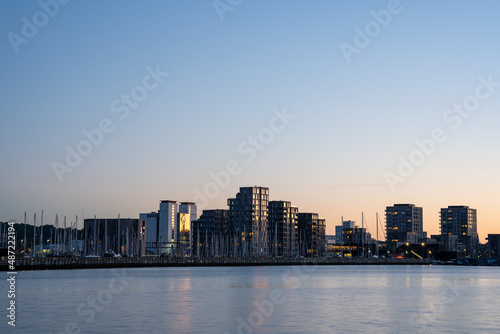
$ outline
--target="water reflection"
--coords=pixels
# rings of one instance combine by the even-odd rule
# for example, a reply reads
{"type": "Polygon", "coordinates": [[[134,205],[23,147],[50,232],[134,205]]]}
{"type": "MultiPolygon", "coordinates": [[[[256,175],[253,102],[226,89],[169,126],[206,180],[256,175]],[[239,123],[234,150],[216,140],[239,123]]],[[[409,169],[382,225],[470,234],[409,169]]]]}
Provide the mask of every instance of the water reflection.
{"type": "Polygon", "coordinates": [[[166,333],[235,333],[250,329],[252,333],[333,333],[381,332],[386,333],[415,333],[422,329],[433,332],[456,332],[461,333],[500,332],[500,321],[497,316],[499,304],[497,297],[500,292],[500,274],[496,268],[432,266],[321,266],[317,267],[249,267],[207,268],[141,268],[127,269],[128,288],[114,295],[109,305],[104,305],[91,321],[77,313],[78,306],[108,287],[113,276],[110,270],[92,270],[25,272],[18,274],[19,293],[17,297],[19,324],[16,328],[17,333],[62,333],[68,321],[77,323],[82,333],[166,333]],[[450,285],[459,284],[465,287],[456,294],[451,294],[450,285]],[[273,298],[279,293],[280,299],[273,298]]]}

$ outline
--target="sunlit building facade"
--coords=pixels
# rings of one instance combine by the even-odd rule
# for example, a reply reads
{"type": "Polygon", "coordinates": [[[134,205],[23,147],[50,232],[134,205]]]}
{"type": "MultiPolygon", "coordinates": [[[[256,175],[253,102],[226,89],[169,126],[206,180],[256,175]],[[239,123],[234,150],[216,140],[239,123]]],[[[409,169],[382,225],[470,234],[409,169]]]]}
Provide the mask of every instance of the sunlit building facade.
{"type": "Polygon", "coordinates": [[[197,219],[197,203],[185,202],[180,203],[173,200],[161,200],[158,212],[144,213],[140,213],[140,219],[144,220],[146,225],[146,253],[149,255],[168,255],[183,256],[190,255],[191,233],[191,222],[197,219]]]}

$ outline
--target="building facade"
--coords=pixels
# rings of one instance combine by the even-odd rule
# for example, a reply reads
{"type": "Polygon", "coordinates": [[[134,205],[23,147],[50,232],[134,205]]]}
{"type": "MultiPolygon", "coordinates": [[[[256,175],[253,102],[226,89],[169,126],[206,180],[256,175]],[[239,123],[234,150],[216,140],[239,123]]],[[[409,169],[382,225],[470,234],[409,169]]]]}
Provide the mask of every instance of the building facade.
{"type": "Polygon", "coordinates": [[[344,254],[343,255],[348,257],[351,256],[368,257],[373,254],[373,244],[372,240],[371,235],[365,228],[355,226],[351,228],[344,228],[342,231],[342,246],[344,250],[344,254]]]}
{"type": "Polygon", "coordinates": [[[158,226],[159,222],[158,220],[159,212],[153,212],[149,213],[140,213],[139,218],[145,222],[146,232],[146,239],[145,243],[146,255],[159,254],[158,247],[158,226]]]}
{"type": "Polygon", "coordinates": [[[178,202],[174,200],[161,200],[158,212],[144,213],[139,214],[140,219],[144,220],[146,225],[146,255],[162,255],[185,256],[190,255],[191,249],[191,222],[197,219],[197,207],[196,203],[188,202],[178,202]]]}
{"type": "Polygon", "coordinates": [[[291,205],[291,203],[287,201],[269,201],[269,222],[268,235],[270,256],[289,257],[294,257],[298,255],[298,208],[291,205]]]}
{"type": "Polygon", "coordinates": [[[497,257],[497,259],[500,255],[500,234],[488,234],[488,239],[487,237],[488,243],[488,255],[491,257],[497,257]]]}
{"type": "Polygon", "coordinates": [[[468,256],[477,256],[478,239],[477,228],[477,213],[476,209],[472,209],[467,206],[448,206],[448,208],[442,208],[440,214],[440,223],[441,235],[456,235],[458,238],[458,250],[464,252],[468,256]]]}
{"type": "MultiPolygon", "coordinates": [[[[235,198],[228,198],[229,209],[205,210],[198,220],[192,221],[191,244],[192,255],[200,257],[220,256],[241,257],[288,257],[311,256],[325,256],[326,252],[325,230],[326,230],[325,220],[321,218],[315,213],[299,213],[299,209],[287,201],[269,201],[269,188],[257,186],[253,187],[241,187],[235,198]]],[[[155,219],[153,214],[151,219],[155,219]]],[[[154,222],[150,223],[154,226],[154,222]]]]}
{"type": "Polygon", "coordinates": [[[318,213],[298,213],[299,239],[299,252],[301,256],[314,257],[321,257],[325,256],[326,249],[325,232],[326,228],[325,219],[319,217],[318,213]]]}
{"type": "Polygon", "coordinates": [[[229,215],[229,210],[218,209],[214,210],[203,210],[201,217],[192,223],[192,251],[194,256],[201,257],[224,256],[229,256],[233,255],[233,245],[232,241],[234,237],[231,229],[229,215]]]}
{"type": "Polygon", "coordinates": [[[351,228],[351,229],[356,227],[356,222],[354,221],[349,220],[345,221],[342,221],[342,225],[339,225],[335,226],[335,238],[336,244],[340,245],[342,244],[343,230],[346,229],[351,228]]]}
{"type": "Polygon", "coordinates": [[[190,202],[181,202],[179,206],[179,211],[177,214],[177,222],[174,226],[174,241],[175,254],[179,256],[186,256],[191,255],[192,222],[196,221],[197,217],[197,207],[196,203],[190,202]]]}
{"type": "Polygon", "coordinates": [[[236,241],[236,251],[239,256],[258,257],[266,257],[270,255],[269,248],[268,230],[269,206],[269,188],[254,186],[256,187],[242,187],[235,198],[228,199],[231,223],[237,238],[236,241]]]}
{"type": "Polygon", "coordinates": [[[458,236],[456,235],[450,235],[446,234],[448,235],[432,235],[431,238],[435,240],[437,245],[437,250],[443,252],[456,252],[459,250],[458,243],[458,236]]]}
{"type": "Polygon", "coordinates": [[[413,244],[419,242],[419,240],[427,238],[427,234],[423,228],[423,211],[421,207],[418,207],[413,204],[395,204],[392,206],[388,206],[385,211],[386,228],[387,238],[387,246],[389,251],[393,252],[400,246],[407,243],[413,244]]]}

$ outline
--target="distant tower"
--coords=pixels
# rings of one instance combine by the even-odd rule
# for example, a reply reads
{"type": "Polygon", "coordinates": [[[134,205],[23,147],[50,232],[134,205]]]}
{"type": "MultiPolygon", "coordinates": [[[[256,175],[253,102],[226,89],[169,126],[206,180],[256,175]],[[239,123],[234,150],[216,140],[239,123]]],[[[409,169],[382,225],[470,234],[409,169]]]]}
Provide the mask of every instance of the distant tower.
{"type": "Polygon", "coordinates": [[[442,208],[440,214],[441,221],[440,225],[441,231],[441,235],[454,235],[458,236],[458,244],[461,249],[465,251],[467,255],[473,256],[477,255],[478,234],[477,233],[477,214],[476,209],[472,209],[467,206],[448,206],[448,208],[442,208]]]}
{"type": "Polygon", "coordinates": [[[197,204],[193,202],[181,202],[181,203],[179,206],[179,212],[186,213],[190,215],[190,219],[192,223],[198,219],[197,214],[197,204]]]}
{"type": "Polygon", "coordinates": [[[140,213],[139,218],[145,222],[145,229],[146,237],[145,239],[146,255],[158,254],[158,241],[159,243],[158,236],[159,238],[158,231],[158,220],[159,216],[158,212],[152,212],[150,213],[140,213]]]}
{"type": "Polygon", "coordinates": [[[160,243],[170,243],[174,242],[175,228],[177,224],[178,203],[176,201],[168,200],[163,200],[160,202],[159,219],[159,226],[158,230],[159,238],[160,243]]]}
{"type": "Polygon", "coordinates": [[[396,204],[393,206],[388,206],[386,209],[386,218],[387,240],[388,248],[393,251],[402,244],[407,243],[414,244],[419,242],[419,239],[424,239],[428,236],[423,230],[423,211],[422,207],[417,207],[413,204],[396,204]]]}

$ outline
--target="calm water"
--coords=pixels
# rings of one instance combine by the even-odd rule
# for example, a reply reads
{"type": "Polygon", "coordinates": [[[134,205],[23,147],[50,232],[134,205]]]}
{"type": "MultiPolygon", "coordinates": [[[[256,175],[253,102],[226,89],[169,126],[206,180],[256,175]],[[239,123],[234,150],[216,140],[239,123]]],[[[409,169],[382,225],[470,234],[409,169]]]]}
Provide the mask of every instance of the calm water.
{"type": "MultiPolygon", "coordinates": [[[[315,267],[251,267],[229,268],[150,268],[23,272],[17,276],[17,325],[14,329],[7,326],[5,314],[0,328],[0,333],[106,333],[419,333],[500,333],[500,268],[439,266],[319,266],[315,267]]],[[[2,291],[7,291],[7,284],[2,282],[2,291]]],[[[1,292],[4,302],[6,293],[1,292]]]]}

